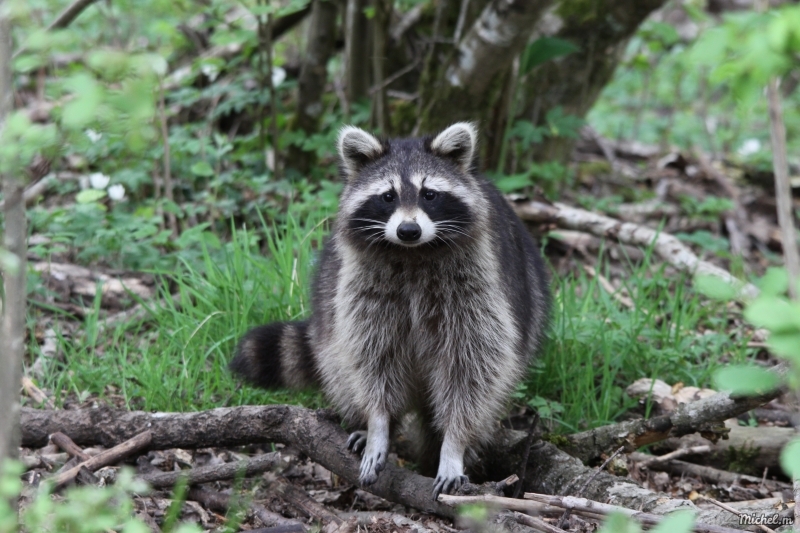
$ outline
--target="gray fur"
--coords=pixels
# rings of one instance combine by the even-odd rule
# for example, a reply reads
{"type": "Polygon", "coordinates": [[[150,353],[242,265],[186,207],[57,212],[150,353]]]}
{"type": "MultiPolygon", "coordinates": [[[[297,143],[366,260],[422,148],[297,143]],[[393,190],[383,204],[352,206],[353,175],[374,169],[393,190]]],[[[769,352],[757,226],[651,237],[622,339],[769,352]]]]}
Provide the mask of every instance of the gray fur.
{"type": "MultiPolygon", "coordinates": [[[[313,310],[304,339],[288,336],[280,342],[281,370],[288,370],[284,383],[309,374],[290,362],[300,360],[300,340],[308,342],[313,359],[314,373],[327,397],[352,425],[368,426],[367,436],[353,434],[348,446],[364,449],[360,479],[365,485],[374,482],[386,462],[391,427],[408,411],[418,411],[431,441],[441,450],[434,492],[455,490],[465,481],[463,460],[466,449],[488,445],[511,392],[522,378],[533,353],[539,348],[547,322],[549,295],[547,275],[535,243],[497,189],[473,171],[477,134],[473,125],[459,122],[433,138],[382,141],[352,126],[342,130],[338,146],[346,181],[337,222],[323,251],[313,289],[313,310]],[[423,235],[414,243],[397,239],[399,223],[418,224],[423,235]],[[390,202],[380,203],[387,191],[396,197],[390,202]],[[361,216],[373,208],[384,215],[361,216]],[[434,190],[435,198],[429,202],[423,196],[434,190]],[[449,219],[442,219],[443,213],[456,213],[449,219]]],[[[254,348],[248,345],[247,357],[253,358],[254,348]]]]}

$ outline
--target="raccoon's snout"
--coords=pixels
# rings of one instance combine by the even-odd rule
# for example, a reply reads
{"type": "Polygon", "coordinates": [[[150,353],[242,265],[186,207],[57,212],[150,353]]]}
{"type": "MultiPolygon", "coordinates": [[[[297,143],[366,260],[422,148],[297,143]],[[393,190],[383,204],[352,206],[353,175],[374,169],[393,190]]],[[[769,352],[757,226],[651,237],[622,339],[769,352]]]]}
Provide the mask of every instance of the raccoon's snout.
{"type": "Polygon", "coordinates": [[[398,226],[397,231],[397,235],[400,240],[408,242],[412,242],[418,240],[422,234],[422,230],[420,226],[415,222],[403,222],[398,226]]]}

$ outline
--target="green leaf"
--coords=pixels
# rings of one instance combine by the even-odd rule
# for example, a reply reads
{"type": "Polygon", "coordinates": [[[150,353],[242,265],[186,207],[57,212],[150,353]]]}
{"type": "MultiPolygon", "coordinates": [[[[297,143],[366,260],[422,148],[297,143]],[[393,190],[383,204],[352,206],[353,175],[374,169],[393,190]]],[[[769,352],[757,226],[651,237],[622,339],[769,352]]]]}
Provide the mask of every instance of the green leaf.
{"type": "Polygon", "coordinates": [[[787,271],[783,268],[769,267],[762,278],[758,280],[756,284],[761,290],[764,295],[777,296],[785,294],[788,289],[788,276],[787,271]]]}
{"type": "Polygon", "coordinates": [[[788,476],[796,479],[800,479],[800,438],[795,438],[787,444],[781,452],[780,461],[781,467],[788,476]]]}
{"type": "Polygon", "coordinates": [[[676,511],[671,513],[655,528],[650,531],[653,533],[688,533],[692,531],[695,519],[694,513],[690,511],[676,511]]]}
{"type": "Polygon", "coordinates": [[[783,332],[771,333],[767,340],[770,350],[777,355],[793,360],[798,365],[800,365],[800,330],[793,332],[783,332]]]}
{"type": "Polygon", "coordinates": [[[778,384],[779,379],[775,374],[765,369],[758,367],[746,365],[732,365],[715,371],[714,380],[717,388],[721,390],[728,390],[737,395],[751,395],[762,394],[775,389],[778,384]]]}
{"type": "Polygon", "coordinates": [[[198,176],[205,177],[210,177],[214,175],[214,170],[208,162],[204,161],[199,161],[191,166],[192,173],[198,176]]]}
{"type": "Polygon", "coordinates": [[[736,288],[727,282],[715,276],[702,275],[698,275],[694,281],[695,288],[701,293],[711,299],[723,301],[728,301],[733,299],[737,293],[736,288]]]}
{"type": "Polygon", "coordinates": [[[789,332],[800,330],[800,305],[787,301],[786,299],[774,296],[764,296],[762,295],[750,304],[744,311],[744,315],[747,320],[756,326],[765,328],[773,332],[789,332]]]}
{"type": "Polygon", "coordinates": [[[520,75],[523,76],[529,73],[533,68],[553,59],[560,57],[565,56],[580,50],[578,46],[567,40],[551,37],[542,37],[527,46],[523,53],[520,68],[520,75]]]}
{"type": "Polygon", "coordinates": [[[637,522],[620,513],[611,513],[605,521],[598,533],[640,533],[641,529],[637,522]]]}
{"type": "Polygon", "coordinates": [[[532,184],[531,176],[526,172],[525,174],[519,174],[503,177],[495,182],[496,187],[503,193],[508,193],[522,189],[532,184]]]}
{"type": "Polygon", "coordinates": [[[104,190],[92,189],[87,189],[80,192],[76,195],[76,201],[80,204],[86,204],[96,202],[105,197],[108,193],[104,190]]]}

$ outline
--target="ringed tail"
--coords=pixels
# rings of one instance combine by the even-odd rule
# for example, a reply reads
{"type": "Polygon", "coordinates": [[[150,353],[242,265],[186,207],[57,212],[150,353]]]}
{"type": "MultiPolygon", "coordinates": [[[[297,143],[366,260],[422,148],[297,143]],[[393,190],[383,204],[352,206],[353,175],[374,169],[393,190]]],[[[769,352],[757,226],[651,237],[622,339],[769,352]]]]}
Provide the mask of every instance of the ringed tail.
{"type": "Polygon", "coordinates": [[[308,325],[307,321],[273,323],[256,327],[247,332],[238,345],[235,356],[229,365],[230,369],[251,384],[267,389],[288,388],[304,389],[318,384],[313,355],[307,333],[308,325]]]}

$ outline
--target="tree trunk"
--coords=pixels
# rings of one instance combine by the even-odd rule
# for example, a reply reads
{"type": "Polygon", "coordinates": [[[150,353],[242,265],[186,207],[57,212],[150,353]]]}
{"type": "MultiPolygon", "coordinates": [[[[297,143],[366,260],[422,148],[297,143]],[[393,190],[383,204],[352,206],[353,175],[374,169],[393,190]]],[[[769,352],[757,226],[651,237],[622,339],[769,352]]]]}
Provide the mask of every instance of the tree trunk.
{"type": "Polygon", "coordinates": [[[373,76],[372,103],[372,125],[383,135],[388,135],[389,124],[385,82],[386,78],[386,57],[388,30],[388,23],[391,12],[391,5],[387,5],[385,0],[373,0],[374,14],[371,21],[372,33],[372,72],[373,76]]]}
{"type": "Polygon", "coordinates": [[[502,93],[502,89],[514,58],[522,51],[530,36],[536,22],[551,4],[550,0],[534,2],[529,0],[493,0],[486,7],[445,63],[439,69],[435,59],[428,68],[421,89],[421,112],[417,129],[426,132],[439,130],[458,120],[477,120],[488,125],[502,93]]]}
{"type": "MultiPolygon", "coordinates": [[[[4,233],[3,246],[17,261],[16,268],[3,271],[4,295],[0,336],[0,462],[7,457],[16,457],[20,439],[18,423],[20,406],[19,394],[25,334],[26,262],[26,230],[25,205],[23,197],[23,183],[12,175],[2,175],[1,180],[5,199],[4,208],[4,233]]],[[[6,118],[13,107],[13,92],[11,60],[12,43],[10,22],[5,15],[6,6],[0,1],[0,132],[4,127],[6,118]]]]}
{"type": "Polygon", "coordinates": [[[369,66],[370,53],[369,55],[369,47],[368,20],[363,12],[366,5],[366,0],[347,0],[345,20],[346,91],[347,100],[352,103],[368,96],[370,75],[369,66]]]}
{"type": "MultiPolygon", "coordinates": [[[[584,117],[594,104],[604,86],[609,82],[630,38],[648,15],[666,3],[666,0],[562,0],[553,13],[555,18],[551,28],[560,28],[552,33],[553,37],[569,41],[579,47],[579,51],[555,60],[544,63],[528,75],[522,88],[526,99],[525,112],[521,115],[536,124],[543,124],[547,112],[560,106],[566,114],[584,117]]],[[[566,161],[573,146],[573,139],[562,137],[550,137],[537,147],[533,159],[566,161]]]]}
{"type": "MultiPolygon", "coordinates": [[[[317,131],[323,108],[322,98],[327,80],[327,64],[335,50],[337,11],[336,4],[330,0],[314,0],[307,36],[307,47],[302,63],[298,86],[298,99],[293,129],[299,129],[310,135],[317,131]]],[[[289,165],[305,173],[313,166],[315,158],[312,153],[305,152],[299,146],[292,146],[289,151],[289,165]]]]}

